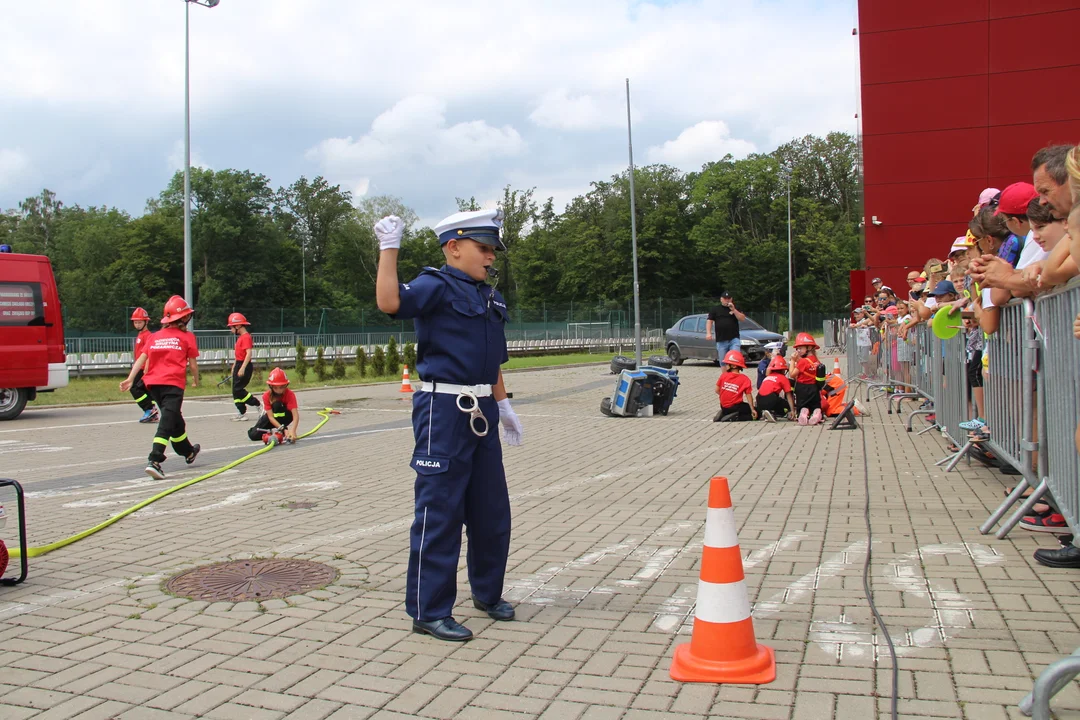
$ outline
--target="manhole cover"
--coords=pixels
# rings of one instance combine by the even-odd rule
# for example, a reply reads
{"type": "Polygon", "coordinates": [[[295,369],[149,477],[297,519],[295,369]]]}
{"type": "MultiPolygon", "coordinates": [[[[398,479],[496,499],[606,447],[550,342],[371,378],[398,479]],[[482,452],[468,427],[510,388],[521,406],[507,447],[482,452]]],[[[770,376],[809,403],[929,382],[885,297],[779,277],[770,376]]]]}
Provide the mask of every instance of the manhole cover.
{"type": "Polygon", "coordinates": [[[317,507],[317,503],[309,501],[289,501],[282,505],[283,508],[289,510],[305,510],[317,507]]]}
{"type": "Polygon", "coordinates": [[[303,593],[329,584],[337,578],[337,570],[324,564],[302,560],[286,559],[250,559],[216,564],[192,569],[175,576],[166,582],[166,590],[173,594],[197,600],[234,602],[267,600],[303,593]]]}

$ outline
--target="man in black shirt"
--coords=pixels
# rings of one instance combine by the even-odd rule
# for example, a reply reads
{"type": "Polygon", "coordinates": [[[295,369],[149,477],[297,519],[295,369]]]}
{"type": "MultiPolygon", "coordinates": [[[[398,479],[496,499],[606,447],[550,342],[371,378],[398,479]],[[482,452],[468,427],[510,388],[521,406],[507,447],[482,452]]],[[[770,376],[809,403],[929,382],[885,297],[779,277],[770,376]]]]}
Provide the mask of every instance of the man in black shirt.
{"type": "Polygon", "coordinates": [[[740,329],[739,324],[746,316],[735,308],[730,292],[724,291],[721,295],[721,305],[714,307],[709,313],[706,325],[706,340],[716,340],[718,359],[722,359],[727,352],[733,350],[741,351],[740,329]]]}

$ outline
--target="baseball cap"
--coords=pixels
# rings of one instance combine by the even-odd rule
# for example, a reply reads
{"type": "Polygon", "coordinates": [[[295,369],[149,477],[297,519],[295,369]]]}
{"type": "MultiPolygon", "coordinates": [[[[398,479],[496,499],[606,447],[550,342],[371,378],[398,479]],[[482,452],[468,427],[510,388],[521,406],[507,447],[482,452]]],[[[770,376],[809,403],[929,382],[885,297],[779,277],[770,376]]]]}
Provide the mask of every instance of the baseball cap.
{"type": "Polygon", "coordinates": [[[955,286],[950,280],[943,280],[936,285],[931,294],[936,297],[950,293],[958,293],[955,286]]]}
{"type": "Polygon", "coordinates": [[[965,251],[970,247],[974,246],[974,242],[970,241],[966,236],[962,236],[956,238],[952,244],[947,255],[950,255],[955,252],[965,251]]]}
{"type": "Polygon", "coordinates": [[[1028,206],[1032,199],[1039,196],[1032,184],[1027,182],[1017,182],[1008,186],[1002,191],[1001,196],[994,214],[1026,215],[1028,206]]]}
{"type": "Polygon", "coordinates": [[[876,277],[871,280],[871,284],[873,285],[881,283],[882,281],[880,278],[876,277]]]}
{"type": "Polygon", "coordinates": [[[726,299],[730,299],[732,296],[730,292],[726,290],[722,292],[721,291],[720,297],[726,299]]]}
{"type": "Polygon", "coordinates": [[[889,315],[898,315],[898,308],[895,306],[890,306],[885,308],[883,312],[889,315]]]}
{"type": "Polygon", "coordinates": [[[974,208],[973,206],[973,212],[978,210],[980,208],[988,206],[993,199],[1000,191],[999,189],[990,187],[985,189],[980,193],[978,202],[974,208]]]}

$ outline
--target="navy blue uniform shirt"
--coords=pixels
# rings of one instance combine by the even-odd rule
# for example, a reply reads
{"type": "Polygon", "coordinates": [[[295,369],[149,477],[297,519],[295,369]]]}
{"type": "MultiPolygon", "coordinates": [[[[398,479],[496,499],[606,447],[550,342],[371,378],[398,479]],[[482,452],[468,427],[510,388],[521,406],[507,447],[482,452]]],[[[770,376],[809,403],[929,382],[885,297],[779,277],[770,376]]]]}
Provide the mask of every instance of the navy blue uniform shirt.
{"type": "Polygon", "coordinates": [[[423,381],[470,385],[477,384],[496,384],[500,366],[508,360],[505,329],[508,313],[503,297],[484,281],[476,281],[460,270],[445,265],[441,269],[425,268],[412,282],[399,284],[400,308],[391,318],[413,319],[417,340],[417,371],[423,381]]]}

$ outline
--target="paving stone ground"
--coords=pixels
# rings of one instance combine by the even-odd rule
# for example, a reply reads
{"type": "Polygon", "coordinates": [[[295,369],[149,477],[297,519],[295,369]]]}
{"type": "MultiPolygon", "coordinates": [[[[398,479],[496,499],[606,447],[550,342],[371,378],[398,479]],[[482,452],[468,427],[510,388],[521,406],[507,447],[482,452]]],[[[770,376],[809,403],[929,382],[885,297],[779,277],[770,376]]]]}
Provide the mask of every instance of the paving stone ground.
{"type": "MultiPolygon", "coordinates": [[[[909,434],[879,400],[859,431],[829,431],[786,423],[714,424],[716,367],[690,364],[681,367],[682,386],[669,417],[605,419],[597,408],[615,382],[600,365],[506,374],[526,430],[526,445],[505,452],[515,522],[505,595],[518,605],[518,621],[496,624],[472,608],[462,565],[456,616],[477,634],[463,646],[412,634],[403,601],[412,501],[410,406],[392,385],[301,392],[305,428],[316,420],[312,409],[328,405],[342,409],[319,433],[169,496],[105,530],[33,561],[26,583],[0,590],[0,719],[103,718],[542,718],[546,719],[749,718],[800,720],[887,718],[891,664],[883,636],[872,620],[861,580],[867,549],[864,466],[869,474],[873,590],[899,654],[900,717],[984,720],[1021,717],[1015,706],[1044,666],[1080,647],[1078,573],[1037,566],[1031,552],[1056,540],[1016,530],[1004,541],[978,534],[977,527],[1000,500],[1008,478],[973,464],[946,475],[933,463],[945,454],[940,436],[909,434]],[[720,473],[730,478],[757,638],[776,649],[777,680],[761,687],[676,684],[668,675],[673,648],[690,638],[709,478],[720,473]],[[206,563],[250,557],[286,557],[320,561],[338,569],[340,579],[321,590],[266,602],[208,603],[170,596],[161,586],[171,574],[206,563]],[[314,503],[310,509],[289,510],[289,502],[314,503]]],[[[190,437],[205,448],[193,467],[171,457],[166,481],[152,481],[141,472],[153,429],[136,423],[135,406],[35,409],[0,427],[0,476],[21,480],[27,490],[30,542],[37,546],[77,533],[168,487],[255,450],[226,399],[186,402],[190,437]]],[[[1054,700],[1059,718],[1080,718],[1080,693],[1075,682],[1054,700]]],[[[1,535],[11,546],[14,522],[1,535]]]]}

